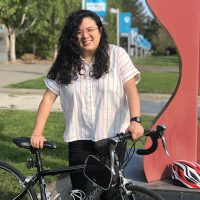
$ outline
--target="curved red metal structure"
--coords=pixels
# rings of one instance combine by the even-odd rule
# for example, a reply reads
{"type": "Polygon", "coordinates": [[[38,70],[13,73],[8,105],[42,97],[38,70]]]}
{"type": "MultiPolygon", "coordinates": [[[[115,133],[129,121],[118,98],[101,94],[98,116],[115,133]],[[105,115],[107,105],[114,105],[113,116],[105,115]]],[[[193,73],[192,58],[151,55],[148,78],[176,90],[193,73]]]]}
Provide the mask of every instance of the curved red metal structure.
{"type": "MultiPolygon", "coordinates": [[[[152,128],[155,128],[157,124],[165,124],[167,128],[165,135],[170,155],[170,157],[165,156],[160,142],[158,150],[151,155],[144,157],[144,170],[147,181],[150,182],[156,181],[167,178],[171,175],[171,164],[174,160],[183,159],[196,162],[200,160],[200,139],[198,131],[198,93],[200,86],[199,80],[200,74],[199,70],[200,66],[200,0],[146,0],[147,3],[157,19],[158,19],[171,36],[176,44],[180,57],[181,62],[180,71],[180,78],[176,90],[163,110],[156,119],[152,128]]],[[[148,139],[146,146],[149,146],[150,141],[148,139]]]]}

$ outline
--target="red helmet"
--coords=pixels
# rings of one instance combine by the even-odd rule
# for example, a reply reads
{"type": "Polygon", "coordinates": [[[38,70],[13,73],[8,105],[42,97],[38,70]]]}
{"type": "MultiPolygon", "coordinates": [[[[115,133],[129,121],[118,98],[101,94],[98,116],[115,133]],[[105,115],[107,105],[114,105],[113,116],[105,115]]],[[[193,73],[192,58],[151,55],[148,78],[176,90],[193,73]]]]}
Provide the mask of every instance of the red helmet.
{"type": "Polygon", "coordinates": [[[186,187],[191,188],[200,188],[200,165],[196,164],[198,163],[182,160],[176,160],[178,161],[174,161],[172,165],[172,178],[174,182],[178,182],[184,184],[186,187]]]}

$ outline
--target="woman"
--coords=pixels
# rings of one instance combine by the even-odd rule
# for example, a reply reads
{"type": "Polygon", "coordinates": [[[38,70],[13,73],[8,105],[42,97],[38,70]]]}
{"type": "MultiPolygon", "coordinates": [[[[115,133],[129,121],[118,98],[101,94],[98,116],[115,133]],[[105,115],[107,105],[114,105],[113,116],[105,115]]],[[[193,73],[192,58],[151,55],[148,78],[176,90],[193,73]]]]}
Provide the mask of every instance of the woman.
{"type": "MultiPolygon", "coordinates": [[[[120,47],[108,44],[107,37],[105,30],[99,17],[93,12],[86,10],[80,10],[73,13],[67,19],[60,37],[59,42],[60,46],[57,58],[49,72],[45,83],[47,87],[42,100],[40,104],[34,130],[31,136],[31,143],[33,147],[42,148],[45,138],[42,134],[44,128],[51,108],[57,97],[60,96],[61,105],[64,113],[66,126],[64,134],[64,140],[69,143],[69,166],[83,164],[87,156],[95,152],[94,145],[95,141],[112,136],[119,132],[130,131],[133,139],[137,139],[142,135],[144,130],[140,123],[140,105],[139,96],[137,91],[136,84],[140,79],[140,73],[134,66],[125,50],[120,47]]],[[[82,190],[86,193],[90,190],[91,185],[82,174],[75,174],[71,177],[73,189],[78,189],[82,190]]],[[[104,200],[108,197],[102,197],[104,200]]]]}

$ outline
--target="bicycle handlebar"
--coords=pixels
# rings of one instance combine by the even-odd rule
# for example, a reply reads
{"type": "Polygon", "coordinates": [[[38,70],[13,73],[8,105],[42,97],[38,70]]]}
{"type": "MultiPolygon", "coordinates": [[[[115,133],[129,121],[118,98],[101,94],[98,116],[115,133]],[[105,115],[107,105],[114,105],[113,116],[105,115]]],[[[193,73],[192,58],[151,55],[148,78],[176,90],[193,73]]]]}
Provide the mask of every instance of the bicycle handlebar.
{"type": "MultiPolygon", "coordinates": [[[[130,132],[126,133],[121,133],[111,138],[103,139],[95,143],[95,148],[100,155],[105,155],[109,153],[110,153],[110,155],[111,167],[110,165],[112,175],[116,175],[115,169],[114,166],[114,162],[115,158],[114,153],[118,142],[122,142],[132,138],[130,132]]],[[[154,152],[157,149],[158,145],[158,139],[160,138],[162,142],[163,147],[167,156],[169,156],[169,154],[166,146],[166,142],[164,137],[164,133],[166,129],[165,125],[159,125],[155,128],[157,129],[152,131],[145,130],[144,135],[145,136],[147,136],[151,138],[152,144],[149,148],[145,149],[141,149],[137,150],[137,154],[144,155],[150,154],[154,152]]]]}
{"type": "Polygon", "coordinates": [[[160,138],[162,142],[163,147],[167,156],[169,156],[169,153],[167,149],[166,142],[164,137],[164,133],[166,129],[165,125],[163,124],[164,125],[159,125],[155,128],[157,129],[152,131],[145,130],[144,132],[144,136],[150,137],[152,142],[151,146],[147,149],[139,149],[137,150],[137,154],[142,155],[147,155],[152,153],[157,149],[158,145],[158,139],[160,138]]]}
{"type": "MultiPolygon", "coordinates": [[[[152,138],[151,139],[152,143],[150,147],[146,149],[139,149],[137,150],[137,154],[142,155],[147,155],[152,153],[157,149],[158,145],[158,139],[160,138],[162,142],[163,147],[167,156],[169,156],[169,154],[166,146],[166,142],[164,137],[164,133],[166,129],[165,125],[159,125],[155,128],[157,129],[152,131],[146,130],[144,132],[144,136],[152,138]]],[[[129,132],[125,133],[121,133],[111,138],[105,139],[99,140],[101,141],[96,142],[95,147],[99,153],[103,153],[111,151],[110,150],[110,145],[108,144],[112,143],[114,145],[121,141],[125,141],[126,140],[131,139],[131,133],[129,132]]]]}
{"type": "Polygon", "coordinates": [[[137,150],[137,154],[142,155],[147,155],[152,153],[157,149],[158,145],[158,139],[160,138],[162,142],[163,147],[167,156],[169,156],[169,153],[167,149],[166,142],[164,137],[164,133],[166,129],[165,125],[159,125],[155,128],[157,129],[152,131],[146,131],[146,129],[144,135],[147,136],[149,136],[151,138],[152,144],[148,149],[139,149],[137,150]]]}

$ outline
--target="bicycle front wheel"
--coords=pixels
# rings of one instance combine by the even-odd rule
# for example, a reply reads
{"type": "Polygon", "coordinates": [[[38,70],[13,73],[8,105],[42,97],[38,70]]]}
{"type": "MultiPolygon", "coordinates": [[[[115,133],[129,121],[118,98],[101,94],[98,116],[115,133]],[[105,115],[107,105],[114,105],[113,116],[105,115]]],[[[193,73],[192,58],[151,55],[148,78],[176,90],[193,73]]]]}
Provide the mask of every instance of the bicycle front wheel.
{"type": "MultiPolygon", "coordinates": [[[[13,200],[22,190],[24,186],[24,182],[25,178],[17,169],[6,163],[0,161],[0,185],[1,183],[0,190],[0,199],[3,200],[13,200]]],[[[22,199],[23,200],[33,200],[37,199],[36,195],[33,189],[33,188],[29,187],[28,191],[22,199]]]]}
{"type": "Polygon", "coordinates": [[[127,190],[131,192],[130,193],[129,195],[122,194],[123,198],[121,199],[126,200],[165,200],[164,198],[157,193],[153,191],[143,187],[131,184],[127,184],[126,187],[127,190]]]}

